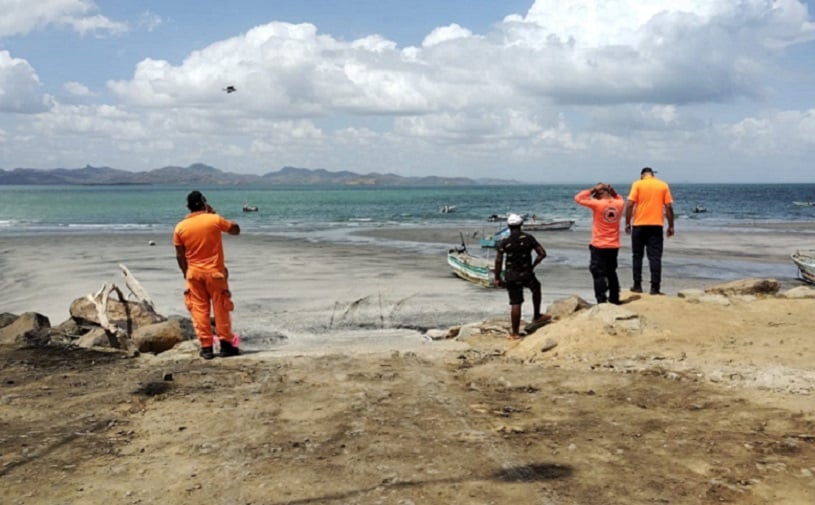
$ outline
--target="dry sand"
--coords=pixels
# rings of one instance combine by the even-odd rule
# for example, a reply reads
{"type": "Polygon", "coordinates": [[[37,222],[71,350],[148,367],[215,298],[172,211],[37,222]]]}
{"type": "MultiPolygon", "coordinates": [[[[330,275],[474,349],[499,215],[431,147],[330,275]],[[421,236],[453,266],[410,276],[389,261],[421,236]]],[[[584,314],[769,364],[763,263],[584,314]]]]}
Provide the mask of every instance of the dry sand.
{"type": "MultiPolygon", "coordinates": [[[[238,307],[234,319],[256,350],[240,357],[203,362],[189,345],[163,355],[126,359],[111,353],[0,348],[0,504],[494,504],[517,503],[552,504],[815,504],[815,299],[733,299],[728,304],[691,303],[673,295],[681,287],[702,287],[712,279],[679,277],[666,268],[666,297],[645,296],[622,306],[641,324],[638,332],[625,331],[585,312],[554,323],[516,344],[491,334],[429,344],[420,337],[426,329],[485,320],[506,325],[506,293],[477,288],[450,276],[442,258],[452,230],[375,231],[377,235],[439,244],[439,254],[405,254],[403,250],[369,245],[311,243],[266,237],[236,237],[226,247],[238,307]]],[[[60,323],[72,298],[97,290],[103,281],[122,282],[115,265],[125,263],[154,297],[160,312],[183,314],[180,278],[167,237],[108,237],[19,238],[3,239],[0,261],[0,311],[41,311],[60,323]]],[[[800,246],[786,229],[757,234],[679,235],[666,245],[666,258],[679,268],[723,258],[733,263],[732,278],[749,277],[742,269],[776,272],[785,288],[797,286],[783,250],[800,246]]],[[[580,232],[542,238],[556,260],[543,268],[545,304],[562,292],[591,298],[588,272],[582,264],[587,234],[580,232]]]]}

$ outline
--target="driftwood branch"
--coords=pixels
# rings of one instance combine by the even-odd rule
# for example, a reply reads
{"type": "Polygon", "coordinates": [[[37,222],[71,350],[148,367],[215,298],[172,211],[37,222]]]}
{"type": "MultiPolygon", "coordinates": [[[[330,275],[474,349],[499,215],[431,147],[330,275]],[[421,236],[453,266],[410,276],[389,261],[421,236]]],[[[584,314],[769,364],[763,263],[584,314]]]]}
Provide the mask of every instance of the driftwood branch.
{"type": "Polygon", "coordinates": [[[115,292],[126,308],[126,300],[120,289],[114,284],[108,286],[105,282],[98,292],[92,295],[86,296],[93,304],[96,308],[100,326],[110,335],[114,337],[118,343],[119,347],[132,354],[134,348],[132,341],[128,332],[111,323],[107,315],[107,309],[108,301],[112,292],[115,292]]]}
{"type": "MultiPolygon", "coordinates": [[[[140,283],[131,273],[125,265],[119,263],[119,267],[124,275],[126,284],[132,294],[135,295],[139,302],[141,303],[152,311],[155,312],[154,304],[149,295],[140,283]]],[[[120,299],[124,302],[122,297],[120,292],[120,299]]]]}

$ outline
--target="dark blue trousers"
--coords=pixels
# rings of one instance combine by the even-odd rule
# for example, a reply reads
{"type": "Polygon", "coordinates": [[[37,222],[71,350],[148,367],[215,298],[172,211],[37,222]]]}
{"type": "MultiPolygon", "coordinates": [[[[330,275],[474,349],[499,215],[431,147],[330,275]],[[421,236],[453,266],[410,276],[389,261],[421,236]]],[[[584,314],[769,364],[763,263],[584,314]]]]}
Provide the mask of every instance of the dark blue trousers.
{"type": "Polygon", "coordinates": [[[589,269],[592,275],[594,283],[594,290],[597,303],[611,302],[615,304],[619,303],[620,286],[617,274],[618,258],[619,249],[615,248],[600,248],[590,245],[590,262],[589,269]]]}
{"type": "Polygon", "coordinates": [[[663,251],[663,226],[634,226],[631,233],[633,282],[635,286],[641,286],[642,278],[643,257],[647,253],[650,273],[651,287],[653,289],[659,290],[661,282],[661,262],[663,251]]]}

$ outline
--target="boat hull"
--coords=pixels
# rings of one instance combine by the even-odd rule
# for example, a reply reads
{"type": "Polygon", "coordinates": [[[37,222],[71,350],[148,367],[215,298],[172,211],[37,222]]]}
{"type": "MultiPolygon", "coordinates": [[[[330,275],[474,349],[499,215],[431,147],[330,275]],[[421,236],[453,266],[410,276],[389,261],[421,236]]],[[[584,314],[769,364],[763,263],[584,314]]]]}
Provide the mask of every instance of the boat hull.
{"type": "Polygon", "coordinates": [[[815,251],[799,251],[792,254],[791,259],[798,268],[800,278],[809,283],[815,284],[815,251]]]}
{"type": "Polygon", "coordinates": [[[575,222],[574,220],[560,220],[558,221],[538,222],[524,223],[523,230],[528,231],[562,231],[571,229],[575,222]]]}
{"type": "Polygon", "coordinates": [[[447,261],[452,270],[453,274],[463,279],[483,287],[494,287],[494,265],[489,259],[474,256],[465,251],[452,250],[448,252],[447,261]]]}

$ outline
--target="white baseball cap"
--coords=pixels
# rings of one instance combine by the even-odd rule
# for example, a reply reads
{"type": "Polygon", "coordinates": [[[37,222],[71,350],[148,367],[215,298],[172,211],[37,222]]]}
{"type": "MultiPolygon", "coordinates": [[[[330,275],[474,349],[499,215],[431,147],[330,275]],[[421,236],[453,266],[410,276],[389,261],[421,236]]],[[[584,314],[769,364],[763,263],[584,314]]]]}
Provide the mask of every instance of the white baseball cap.
{"type": "Polygon", "coordinates": [[[513,213],[508,216],[507,220],[507,224],[510,226],[517,226],[523,224],[523,217],[517,214],[513,213]]]}

